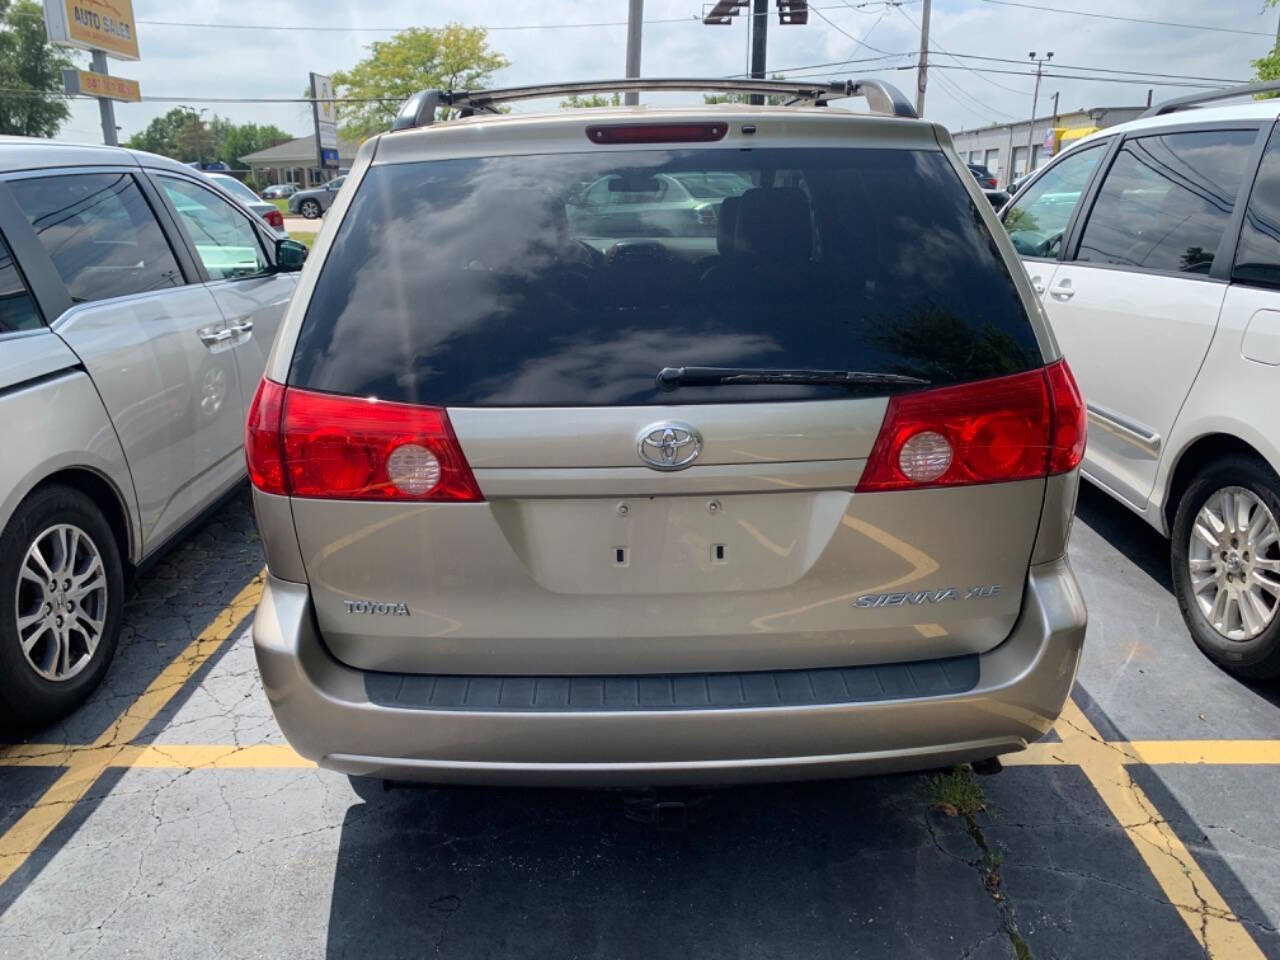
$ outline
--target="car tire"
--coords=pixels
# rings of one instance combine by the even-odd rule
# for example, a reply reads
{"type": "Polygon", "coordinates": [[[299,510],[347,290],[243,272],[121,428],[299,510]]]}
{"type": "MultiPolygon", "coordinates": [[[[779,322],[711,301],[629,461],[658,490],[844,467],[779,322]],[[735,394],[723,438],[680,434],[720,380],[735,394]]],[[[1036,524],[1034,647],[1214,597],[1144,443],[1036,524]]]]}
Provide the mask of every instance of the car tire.
{"type": "Polygon", "coordinates": [[[299,211],[304,218],[309,219],[316,219],[320,217],[322,212],[320,205],[317,200],[307,199],[302,202],[299,206],[299,211]]]}
{"type": "Polygon", "coordinates": [[[1195,476],[1179,500],[1171,540],[1172,578],[1177,599],[1193,640],[1210,659],[1234,675],[1248,679],[1268,679],[1280,676],[1280,550],[1280,478],[1262,459],[1234,454],[1207,465],[1195,476]],[[1258,585],[1261,579],[1277,585],[1277,591],[1258,585]],[[1228,524],[1222,521],[1233,513],[1244,518],[1228,524]],[[1215,541],[1196,532],[1197,525],[1215,541]]]}
{"type": "Polygon", "coordinates": [[[114,654],[120,632],[124,591],[122,562],[117,542],[103,514],[88,496],[70,487],[52,484],[29,495],[19,506],[0,537],[0,729],[6,734],[20,734],[47,726],[78,707],[100,683],[114,654]],[[48,582],[35,583],[23,570],[43,572],[31,552],[37,550],[50,570],[81,581],[60,578],[60,590],[50,594],[48,582]],[[38,610],[46,611],[42,622],[29,623],[38,610]],[[76,623],[59,635],[58,616],[63,624],[76,623]],[[96,558],[102,576],[92,576],[96,558]],[[91,644],[94,622],[101,626],[91,644]],[[31,643],[29,651],[23,650],[23,639],[31,643]]]}

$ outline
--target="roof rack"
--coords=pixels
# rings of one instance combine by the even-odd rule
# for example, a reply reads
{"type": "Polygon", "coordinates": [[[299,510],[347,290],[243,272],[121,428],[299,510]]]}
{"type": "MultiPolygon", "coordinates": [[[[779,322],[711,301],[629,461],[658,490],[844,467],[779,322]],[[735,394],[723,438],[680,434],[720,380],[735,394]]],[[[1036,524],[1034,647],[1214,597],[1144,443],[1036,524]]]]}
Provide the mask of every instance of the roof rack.
{"type": "Polygon", "coordinates": [[[1257,83],[1245,84],[1202,93],[1192,94],[1164,101],[1153,106],[1140,115],[1139,119],[1160,116],[1208,103],[1267,92],[1280,91],[1280,80],[1271,80],[1257,83]]]}
{"type": "Polygon", "coordinates": [[[464,117],[479,112],[498,113],[497,105],[504,102],[574,94],[640,91],[689,91],[743,93],[789,97],[786,105],[807,105],[822,106],[833,100],[852,97],[865,97],[872,112],[898,117],[918,118],[915,109],[903,93],[891,84],[876,79],[854,79],[833,83],[800,83],[782,80],[708,79],[665,78],[649,79],[630,78],[624,79],[548,84],[476,91],[422,90],[408,99],[394,120],[391,129],[395,131],[424,126],[434,122],[437,108],[458,108],[464,117]]]}

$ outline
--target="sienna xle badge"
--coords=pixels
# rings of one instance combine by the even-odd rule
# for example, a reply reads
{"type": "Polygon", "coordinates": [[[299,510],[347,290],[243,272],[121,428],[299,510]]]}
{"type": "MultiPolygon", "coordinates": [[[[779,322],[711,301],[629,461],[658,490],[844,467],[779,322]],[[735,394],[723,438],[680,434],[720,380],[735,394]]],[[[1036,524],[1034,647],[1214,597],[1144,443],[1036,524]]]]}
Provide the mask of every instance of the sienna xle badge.
{"type": "Polygon", "coordinates": [[[631,81],[462,94],[427,91],[408,102],[393,131],[364,144],[305,271],[248,418],[249,465],[271,574],[253,633],[265,689],[284,733],[299,753],[342,772],[441,782],[651,784],[821,777],[936,766],[1018,750],[1050,728],[1072,686],[1086,612],[1064,555],[1084,442],[1084,405],[999,224],[941,128],[918,119],[898,91],[872,80],[818,87],[779,81],[631,81]],[[503,100],[645,88],[777,93],[794,104],[499,115],[503,100]],[[865,97],[872,113],[844,112],[827,100],[865,97]],[[464,118],[431,122],[447,106],[464,118]]]}

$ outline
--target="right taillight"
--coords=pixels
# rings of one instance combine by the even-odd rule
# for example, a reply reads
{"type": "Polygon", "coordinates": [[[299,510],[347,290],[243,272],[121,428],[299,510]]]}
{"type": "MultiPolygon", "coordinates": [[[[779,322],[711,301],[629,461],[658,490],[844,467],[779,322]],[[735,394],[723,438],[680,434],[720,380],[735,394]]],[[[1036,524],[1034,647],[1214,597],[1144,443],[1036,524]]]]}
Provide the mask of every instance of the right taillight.
{"type": "Polygon", "coordinates": [[[477,501],[484,500],[443,408],[325,394],[285,387],[264,379],[252,406],[246,432],[246,452],[252,481],[261,491],[310,498],[394,501],[477,501]]]}
{"type": "Polygon", "coordinates": [[[893,396],[889,401],[884,420],[856,491],[867,492],[1003,482],[1067,472],[1078,466],[1086,443],[1084,401],[1064,360],[1045,367],[1005,377],[893,396]]]}

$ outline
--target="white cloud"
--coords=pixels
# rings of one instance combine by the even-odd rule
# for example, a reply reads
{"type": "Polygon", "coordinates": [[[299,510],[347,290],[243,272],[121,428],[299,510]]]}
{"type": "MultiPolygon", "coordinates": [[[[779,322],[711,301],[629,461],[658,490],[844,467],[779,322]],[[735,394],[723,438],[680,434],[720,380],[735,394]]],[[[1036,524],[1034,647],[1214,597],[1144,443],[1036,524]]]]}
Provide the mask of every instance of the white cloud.
{"type": "MultiPolygon", "coordinates": [[[[239,122],[270,122],[300,136],[310,131],[310,108],[302,104],[211,103],[201,97],[295,97],[303,93],[309,71],[327,72],[355,64],[368,43],[389,33],[241,30],[142,25],[138,29],[143,59],[136,63],[110,60],[112,72],[140,81],[144,94],[179,97],[239,122]]],[[[1269,38],[1102,20],[967,0],[938,0],[933,7],[934,49],[1015,59],[1019,64],[992,65],[1020,71],[1028,50],[1054,50],[1054,63],[1244,79],[1252,74],[1248,62],[1270,49],[1269,38]]],[[[137,19],[298,26],[376,27],[437,26],[452,21],[498,27],[538,23],[621,21],[626,19],[627,0],[564,0],[553,5],[537,0],[392,0],[377,5],[294,0],[260,0],[252,4],[216,0],[196,6],[136,0],[137,19]]],[[[626,28],[610,26],[566,29],[493,30],[489,41],[514,64],[497,78],[503,85],[622,75],[626,28]]],[[[706,27],[697,20],[703,0],[646,0],[646,21],[680,18],[678,22],[645,24],[642,71],[649,76],[720,76],[746,71],[746,35],[742,20],[730,27],[706,27]]],[[[956,129],[1027,116],[1031,110],[1031,77],[973,73],[961,69],[931,70],[926,114],[956,129]]],[[[1195,0],[1090,0],[1080,8],[1115,15],[1210,24],[1269,33],[1275,29],[1277,10],[1263,11],[1261,0],[1224,0],[1209,6],[1195,0]]],[[[873,4],[858,9],[859,0],[818,0],[813,5],[841,29],[885,52],[904,53],[918,49],[920,4],[908,2],[901,10],[873,4]]],[[[779,26],[773,17],[769,29],[770,70],[879,55],[844,35],[815,12],[806,26],[779,26]]],[[[1047,76],[1042,85],[1041,113],[1047,96],[1059,91],[1061,109],[1144,102],[1149,84],[1107,84],[1047,76]]],[[[879,76],[914,96],[915,69],[894,69],[909,62],[906,58],[834,68],[830,76],[879,76]]],[[[93,142],[101,138],[97,107],[94,102],[76,102],[62,138],[93,142]]],[[[117,104],[116,120],[127,138],[173,103],[117,104]]],[[[1156,100],[1189,91],[1177,87],[1153,86],[1156,100]]],[[[1025,0],[1062,8],[1077,6],[1074,0],[1025,0]]],[[[952,68],[957,61],[935,55],[934,63],[952,68]]]]}

